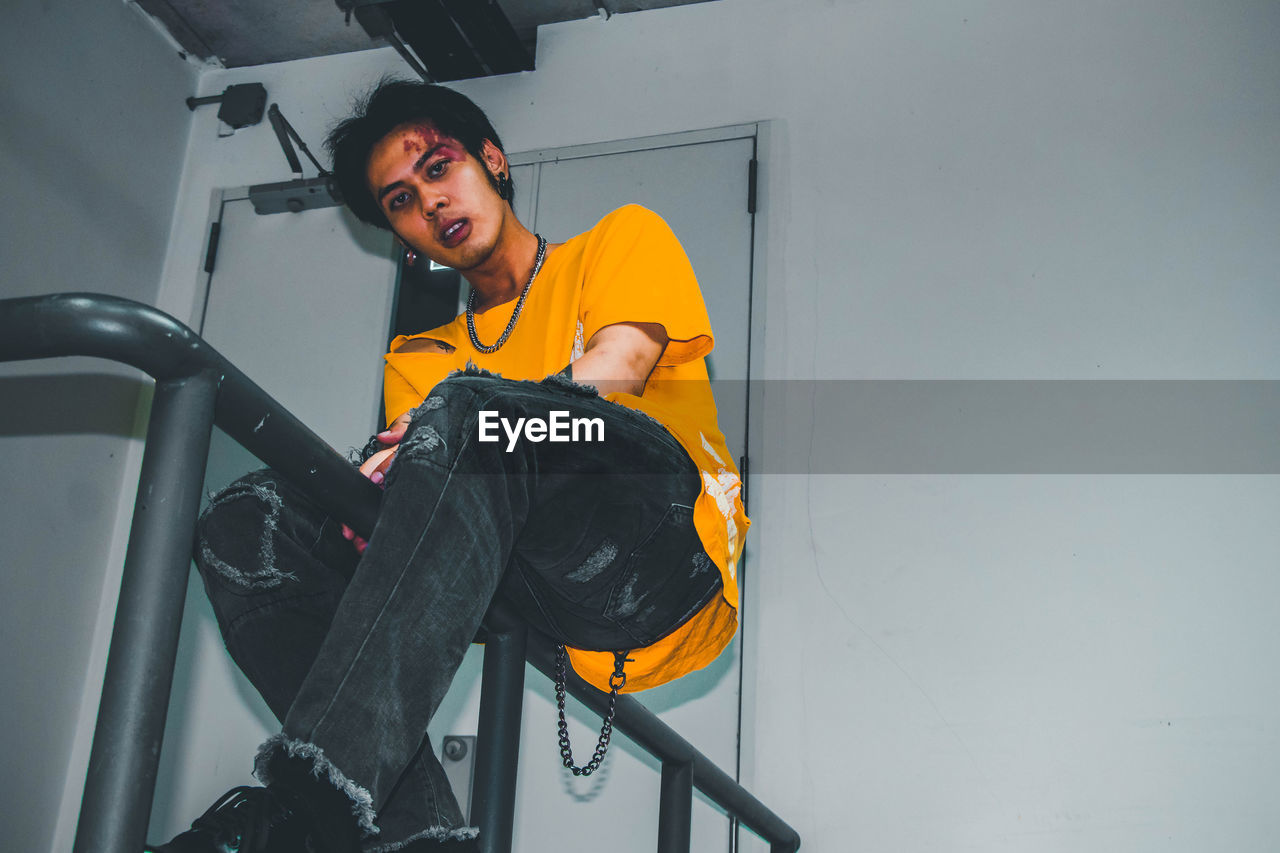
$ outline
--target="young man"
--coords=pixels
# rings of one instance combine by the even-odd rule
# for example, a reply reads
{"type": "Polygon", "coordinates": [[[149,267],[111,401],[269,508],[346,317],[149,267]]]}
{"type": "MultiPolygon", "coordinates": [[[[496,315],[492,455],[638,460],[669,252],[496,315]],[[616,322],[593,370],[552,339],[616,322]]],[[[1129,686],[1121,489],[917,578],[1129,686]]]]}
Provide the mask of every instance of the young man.
{"type": "Polygon", "coordinates": [[[410,851],[477,849],[424,732],[494,596],[512,601],[530,623],[565,647],[574,670],[601,689],[644,690],[708,664],[736,630],[736,564],[748,524],[738,497],[739,479],[719,429],[704,360],[714,340],[696,279],[679,243],[659,216],[636,206],[621,207],[584,234],[557,245],[529,232],[513,215],[510,169],[498,135],[475,104],[442,86],[384,83],[328,139],[336,176],[350,208],[364,221],[393,230],[408,251],[460,270],[473,288],[467,311],[446,326],[393,341],[386,359],[385,398],[389,427],[375,439],[360,470],[386,489],[376,529],[366,544],[268,470],[247,476],[216,497],[200,521],[196,558],[230,653],[282,721],[282,732],[261,747],[254,771],[266,787],[235,789],[162,850],[410,851]]]}

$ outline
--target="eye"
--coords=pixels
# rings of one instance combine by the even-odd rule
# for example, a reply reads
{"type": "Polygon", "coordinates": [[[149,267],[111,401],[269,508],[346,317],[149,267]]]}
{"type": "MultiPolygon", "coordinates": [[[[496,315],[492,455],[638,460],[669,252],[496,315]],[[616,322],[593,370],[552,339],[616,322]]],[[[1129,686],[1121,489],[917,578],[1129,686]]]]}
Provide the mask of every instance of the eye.
{"type": "Polygon", "coordinates": [[[440,177],[445,171],[448,163],[447,159],[440,159],[429,165],[426,170],[426,176],[433,178],[440,177]]]}
{"type": "Polygon", "coordinates": [[[387,204],[388,210],[393,211],[398,209],[408,202],[410,197],[408,192],[401,191],[396,193],[387,200],[387,204]]]}

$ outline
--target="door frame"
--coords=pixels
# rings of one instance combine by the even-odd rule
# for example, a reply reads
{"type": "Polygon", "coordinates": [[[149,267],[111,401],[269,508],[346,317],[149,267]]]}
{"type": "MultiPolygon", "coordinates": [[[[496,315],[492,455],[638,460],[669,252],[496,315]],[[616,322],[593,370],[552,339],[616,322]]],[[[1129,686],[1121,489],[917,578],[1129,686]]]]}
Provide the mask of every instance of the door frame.
{"type": "MultiPolygon", "coordinates": [[[[557,147],[529,149],[507,155],[510,167],[534,166],[534,182],[530,199],[531,210],[536,210],[542,163],[743,139],[753,139],[753,157],[756,164],[754,208],[751,219],[748,295],[747,366],[748,384],[745,447],[740,463],[743,503],[750,515],[750,497],[760,483],[760,474],[754,470],[750,460],[763,458],[763,383],[754,379],[764,375],[767,327],[765,310],[754,310],[769,288],[761,286],[769,269],[768,238],[774,227],[770,220],[770,185],[778,180],[782,170],[772,169],[779,146],[775,120],[764,121],[557,147]]],[[[734,778],[751,789],[754,783],[754,713],[759,680],[755,669],[744,665],[745,660],[760,660],[759,649],[753,628],[759,615],[754,578],[759,564],[749,538],[743,549],[739,578],[740,594],[740,629],[738,652],[738,745],[734,778]]],[[[213,191],[201,257],[208,258],[213,223],[220,223],[226,203],[249,200],[249,186],[236,186],[213,191]]],[[[204,269],[203,260],[190,322],[194,329],[203,328],[213,272],[204,269]]],[[[467,292],[464,279],[458,310],[464,310],[467,292]]],[[[398,263],[392,303],[400,286],[400,267],[398,263]]],[[[735,843],[736,831],[731,834],[731,844],[735,843]]]]}

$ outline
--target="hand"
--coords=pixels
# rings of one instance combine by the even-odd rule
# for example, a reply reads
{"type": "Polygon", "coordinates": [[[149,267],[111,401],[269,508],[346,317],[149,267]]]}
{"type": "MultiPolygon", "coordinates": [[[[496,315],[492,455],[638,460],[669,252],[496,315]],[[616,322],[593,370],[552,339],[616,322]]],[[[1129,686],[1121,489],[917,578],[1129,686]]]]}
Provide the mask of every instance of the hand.
{"type": "MultiPolygon", "coordinates": [[[[379,442],[389,446],[369,457],[360,467],[360,473],[377,485],[384,487],[385,476],[397,453],[399,444],[407,430],[411,414],[407,412],[396,419],[385,431],[379,433],[375,436],[379,442]]],[[[342,527],[342,536],[352,542],[358,552],[363,553],[367,546],[367,541],[358,535],[345,523],[342,527]]]]}

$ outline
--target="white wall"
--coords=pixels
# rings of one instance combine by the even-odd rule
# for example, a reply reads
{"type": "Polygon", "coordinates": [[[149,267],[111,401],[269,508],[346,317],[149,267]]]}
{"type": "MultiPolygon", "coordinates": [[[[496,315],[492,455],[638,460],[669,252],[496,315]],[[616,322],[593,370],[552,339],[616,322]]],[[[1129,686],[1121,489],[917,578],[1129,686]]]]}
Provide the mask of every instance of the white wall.
{"type": "MultiPolygon", "coordinates": [[[[67,768],[85,760],[89,734],[77,726],[83,705],[96,703],[103,662],[99,609],[104,592],[113,601],[124,545],[115,535],[119,514],[131,512],[138,447],[136,417],[142,383],[134,371],[116,369],[104,362],[77,359],[0,367],[0,536],[4,546],[0,612],[0,680],[4,685],[4,716],[0,731],[1,800],[0,849],[50,850],[64,789],[77,800],[84,775],[67,781],[67,768]]],[[[4,129],[0,137],[0,220],[1,298],[91,289],[153,303],[168,240],[190,115],[182,100],[193,91],[196,75],[136,12],[117,0],[84,3],[61,0],[7,2],[0,31],[0,108],[4,129]]]]}
{"type": "MultiPolygon", "coordinates": [[[[762,265],[756,287],[758,376],[784,380],[823,378],[1275,378],[1280,369],[1275,223],[1280,220],[1279,6],[1263,2],[796,2],[727,1],[553,26],[540,32],[538,71],[459,85],[490,111],[510,150],[526,150],[770,119],[775,122],[763,173],[762,265]]],[[[800,830],[808,850],[1265,850],[1280,827],[1267,796],[1277,783],[1280,691],[1268,670],[1280,647],[1269,603],[1277,596],[1276,477],[811,476],[802,471],[754,476],[749,582],[744,780],[800,830]]],[[[284,165],[266,126],[217,141],[211,114],[196,119],[161,303],[179,314],[192,310],[211,189],[284,177],[284,165]]],[[[356,92],[399,60],[384,50],[205,76],[202,94],[242,80],[262,80],[304,137],[316,141],[356,92]]],[[[757,424],[756,470],[767,468],[770,450],[810,434],[805,409],[769,407],[757,424]]]]}
{"type": "MultiPolygon", "coordinates": [[[[766,325],[760,374],[772,378],[1276,378],[1280,370],[1275,222],[1280,221],[1280,55],[1274,50],[1280,7],[1255,3],[791,3],[725,2],[544,29],[535,74],[470,84],[516,149],[775,118],[775,146],[765,167],[768,259],[756,292],[766,325]]],[[[1269,671],[1280,644],[1274,625],[1280,486],[1275,477],[756,476],[748,642],[747,781],[818,850],[1268,850],[1280,822],[1266,802],[1278,779],[1277,685],[1269,671]]],[[[807,408],[768,408],[755,469],[769,469],[769,451],[812,434],[807,408]]]]}

